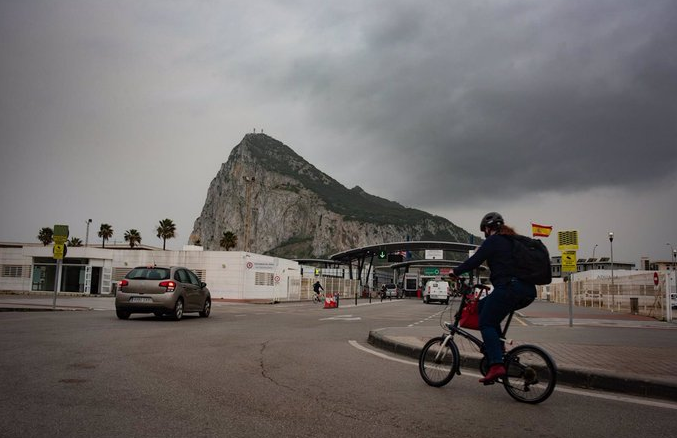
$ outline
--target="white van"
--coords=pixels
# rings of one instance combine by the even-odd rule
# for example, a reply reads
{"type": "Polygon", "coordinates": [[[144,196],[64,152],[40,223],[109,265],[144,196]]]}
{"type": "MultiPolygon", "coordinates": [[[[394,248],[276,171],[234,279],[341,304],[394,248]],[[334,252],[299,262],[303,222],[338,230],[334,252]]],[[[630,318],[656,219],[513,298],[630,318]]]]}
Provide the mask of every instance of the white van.
{"type": "Polygon", "coordinates": [[[423,301],[425,304],[435,301],[448,305],[451,290],[449,284],[445,281],[428,281],[425,286],[423,301]]]}

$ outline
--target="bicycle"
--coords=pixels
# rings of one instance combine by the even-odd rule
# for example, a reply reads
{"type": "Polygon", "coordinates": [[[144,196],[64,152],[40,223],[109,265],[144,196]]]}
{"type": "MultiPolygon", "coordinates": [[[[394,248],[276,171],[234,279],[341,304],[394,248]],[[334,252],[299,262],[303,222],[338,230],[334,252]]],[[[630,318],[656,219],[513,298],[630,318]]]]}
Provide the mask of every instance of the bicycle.
{"type": "Polygon", "coordinates": [[[324,301],[321,297],[319,293],[317,293],[313,292],[313,296],[312,301],[315,303],[320,303],[320,304],[324,302],[324,301]]]}
{"type": "MultiPolygon", "coordinates": [[[[556,366],[554,361],[546,351],[534,345],[524,344],[515,347],[504,353],[504,362],[507,372],[505,376],[497,379],[496,382],[502,383],[505,389],[511,397],[520,402],[535,404],[545,401],[553,392],[556,384],[556,366]]],[[[461,300],[458,312],[454,315],[454,322],[444,322],[443,327],[445,333],[441,336],[430,339],[423,347],[419,357],[419,371],[424,381],[430,386],[441,387],[449,383],[456,374],[461,375],[460,366],[461,358],[459,349],[454,339],[456,335],[463,337],[475,345],[482,354],[484,354],[484,341],[458,326],[462,312],[471,295],[488,291],[488,287],[481,284],[470,286],[460,284],[461,300]]],[[[510,343],[505,337],[514,313],[514,311],[509,314],[502,330],[501,341],[510,343]]],[[[484,355],[479,364],[480,373],[485,377],[490,367],[484,355]]]]}

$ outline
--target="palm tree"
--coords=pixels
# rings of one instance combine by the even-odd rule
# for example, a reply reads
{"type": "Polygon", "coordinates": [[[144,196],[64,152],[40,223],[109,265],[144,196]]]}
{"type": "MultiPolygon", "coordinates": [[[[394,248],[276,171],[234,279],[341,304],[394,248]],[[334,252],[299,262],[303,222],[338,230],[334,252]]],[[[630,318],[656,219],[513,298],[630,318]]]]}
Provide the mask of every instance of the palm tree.
{"type": "Polygon", "coordinates": [[[125,232],[124,239],[127,243],[128,241],[131,248],[132,248],[136,245],[140,244],[140,243],[142,239],[140,233],[135,229],[130,229],[125,232]]]}
{"type": "Polygon", "coordinates": [[[112,225],[107,224],[103,223],[105,224],[101,224],[100,229],[98,233],[98,236],[102,238],[102,248],[106,247],[105,246],[105,241],[111,238],[112,237],[114,232],[111,226],[112,225]]]}
{"type": "Polygon", "coordinates": [[[52,228],[48,227],[43,227],[42,230],[41,228],[37,237],[39,241],[43,243],[43,246],[47,246],[53,242],[53,232],[52,228]]]}
{"type": "Polygon", "coordinates": [[[157,237],[163,239],[163,250],[167,249],[166,248],[166,240],[175,237],[176,231],[176,227],[172,220],[167,218],[159,221],[159,225],[156,230],[157,232],[157,237]]]}
{"type": "Polygon", "coordinates": [[[220,246],[226,250],[227,251],[232,248],[234,248],[237,244],[237,236],[233,233],[229,231],[227,232],[223,232],[223,235],[220,241],[220,246]]]}
{"type": "Polygon", "coordinates": [[[72,247],[79,247],[83,246],[83,244],[82,240],[76,237],[72,237],[67,243],[67,246],[72,247]]]}

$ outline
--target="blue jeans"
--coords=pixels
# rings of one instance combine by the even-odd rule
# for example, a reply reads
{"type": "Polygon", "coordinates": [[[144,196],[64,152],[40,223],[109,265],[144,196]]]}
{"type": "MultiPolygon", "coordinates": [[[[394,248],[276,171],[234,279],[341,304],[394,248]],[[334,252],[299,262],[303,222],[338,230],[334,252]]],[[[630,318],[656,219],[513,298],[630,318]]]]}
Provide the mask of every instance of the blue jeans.
{"type": "Polygon", "coordinates": [[[479,301],[479,326],[485,346],[485,354],[490,365],[503,363],[503,343],[500,339],[501,333],[501,322],[511,311],[520,309],[525,307],[532,303],[536,296],[536,289],[534,285],[522,282],[514,277],[508,284],[495,286],[491,294],[479,301]]]}

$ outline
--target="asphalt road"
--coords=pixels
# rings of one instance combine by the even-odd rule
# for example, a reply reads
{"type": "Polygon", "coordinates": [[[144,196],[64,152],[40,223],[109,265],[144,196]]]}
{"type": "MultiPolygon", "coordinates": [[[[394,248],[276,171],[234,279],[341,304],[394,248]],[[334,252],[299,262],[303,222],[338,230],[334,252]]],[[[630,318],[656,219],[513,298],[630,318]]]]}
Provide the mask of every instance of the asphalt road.
{"type": "Polygon", "coordinates": [[[532,406],[513,401],[500,385],[483,387],[472,370],[454,378],[448,386],[439,389],[426,386],[412,361],[375,350],[365,342],[370,330],[386,327],[401,327],[424,320],[433,325],[442,306],[426,306],[413,299],[329,310],[310,303],[263,305],[216,303],[209,319],[189,315],[179,322],[135,314],[129,321],[119,321],[111,310],[64,312],[0,312],[0,368],[3,374],[0,416],[1,437],[186,437],[319,437],[426,437],[435,436],[476,437],[494,436],[588,437],[674,437],[677,404],[576,390],[561,387],[542,405],[532,406]]]}

